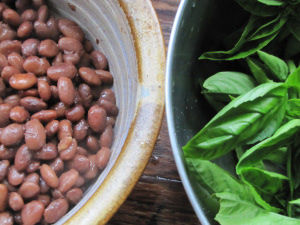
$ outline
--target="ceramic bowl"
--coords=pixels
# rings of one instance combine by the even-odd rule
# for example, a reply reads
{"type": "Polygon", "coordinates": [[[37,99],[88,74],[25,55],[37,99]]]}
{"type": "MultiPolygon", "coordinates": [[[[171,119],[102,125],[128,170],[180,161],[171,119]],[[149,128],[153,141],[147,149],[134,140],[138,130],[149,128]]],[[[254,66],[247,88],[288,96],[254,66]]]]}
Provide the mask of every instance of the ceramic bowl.
{"type": "Polygon", "coordinates": [[[57,222],[57,224],[89,224],[106,224],[130,193],[143,171],[153,150],[159,131],[164,110],[164,83],[165,61],[165,50],[163,37],[158,19],[150,0],[137,1],[127,0],[103,0],[73,1],[49,0],[49,6],[52,12],[60,16],[72,19],[82,27],[87,37],[93,44],[95,49],[102,51],[108,58],[110,71],[114,77],[113,89],[116,95],[117,103],[120,112],[118,116],[114,130],[115,134],[110,161],[95,183],[89,187],[81,201],[66,215],[57,222]]]}
{"type": "MultiPolygon", "coordinates": [[[[200,62],[198,58],[201,54],[209,49],[217,49],[223,37],[239,27],[245,20],[246,16],[233,0],[226,1],[220,0],[181,0],[173,26],[168,49],[166,72],[166,113],[169,132],[173,153],[177,167],[185,189],[191,203],[202,225],[216,224],[214,217],[218,210],[218,205],[196,181],[190,175],[183,156],[182,147],[211,119],[215,112],[206,101],[201,92],[201,88],[199,84],[199,79],[220,70],[217,63],[206,60],[200,62]],[[232,12],[235,13],[233,19],[232,12]],[[240,21],[234,18],[240,18],[240,21]]],[[[225,169],[232,170],[233,163],[230,158],[223,158],[217,162],[225,169]]]]}

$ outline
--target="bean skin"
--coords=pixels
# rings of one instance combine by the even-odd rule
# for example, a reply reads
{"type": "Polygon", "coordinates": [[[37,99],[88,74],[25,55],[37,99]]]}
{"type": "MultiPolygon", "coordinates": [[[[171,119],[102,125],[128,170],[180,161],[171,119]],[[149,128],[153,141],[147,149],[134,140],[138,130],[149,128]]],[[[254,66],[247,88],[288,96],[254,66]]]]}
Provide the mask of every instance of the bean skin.
{"type": "Polygon", "coordinates": [[[34,200],[30,202],[26,204],[25,204],[21,212],[21,216],[23,223],[23,225],[33,225],[39,222],[43,216],[43,215],[45,208],[43,204],[40,201],[34,200]]]}
{"type": "Polygon", "coordinates": [[[65,63],[61,63],[57,65],[50,66],[47,71],[47,75],[51,80],[58,81],[59,78],[64,76],[69,78],[72,79],[74,78],[77,73],[77,69],[76,68],[73,64],[65,63]]]}
{"type": "Polygon", "coordinates": [[[29,38],[31,39],[27,39],[22,43],[21,48],[22,54],[27,57],[32,56],[36,56],[38,53],[38,47],[40,43],[40,41],[39,40],[34,38],[29,38]]]}
{"type": "Polygon", "coordinates": [[[57,147],[55,144],[48,142],[50,143],[45,144],[40,151],[37,151],[34,156],[36,158],[42,160],[50,160],[54,159],[58,156],[58,152],[57,147]]]}
{"type": "Polygon", "coordinates": [[[82,174],[86,173],[89,169],[90,165],[90,162],[88,158],[84,156],[77,154],[76,154],[73,159],[71,159],[68,163],[68,167],[76,170],[80,173],[82,174]]]}
{"type": "Polygon", "coordinates": [[[4,40],[0,42],[0,53],[7,57],[9,55],[12,53],[17,52],[15,53],[20,53],[21,51],[21,47],[22,43],[20,41],[16,40],[4,40]]]}
{"type": "Polygon", "coordinates": [[[27,168],[26,171],[28,173],[30,173],[34,172],[38,170],[40,166],[40,162],[39,161],[35,161],[33,159],[27,168]]]}
{"type": "Polygon", "coordinates": [[[73,204],[74,205],[78,203],[81,199],[83,197],[83,193],[81,189],[79,188],[73,188],[66,193],[66,197],[69,203],[73,204]]]}
{"type": "Polygon", "coordinates": [[[4,99],[4,103],[9,104],[13,107],[21,105],[20,104],[20,99],[21,99],[19,95],[10,95],[4,99]]]}
{"type": "Polygon", "coordinates": [[[29,119],[30,115],[29,113],[24,107],[20,106],[15,106],[15,107],[11,109],[10,114],[10,119],[15,122],[18,123],[23,123],[27,121],[29,119]]]}
{"type": "Polygon", "coordinates": [[[28,96],[30,97],[25,97],[20,100],[20,105],[24,107],[24,108],[30,112],[36,112],[47,109],[47,103],[46,103],[42,100],[36,97],[34,97],[28,96]]]}
{"type": "Polygon", "coordinates": [[[70,145],[67,149],[63,150],[62,149],[59,153],[61,159],[64,160],[70,160],[75,156],[77,148],[77,141],[73,138],[70,145]]]}
{"type": "Polygon", "coordinates": [[[8,191],[7,187],[3,184],[0,184],[0,212],[5,210],[7,205],[8,197],[8,191]]]}
{"type": "Polygon", "coordinates": [[[106,147],[111,148],[113,140],[113,134],[114,136],[112,125],[108,125],[100,136],[99,141],[100,146],[102,147],[106,147]]]}
{"type": "Polygon", "coordinates": [[[32,56],[27,57],[25,61],[24,62],[23,66],[24,70],[28,72],[28,73],[32,73],[36,75],[37,76],[42,76],[46,74],[47,70],[50,66],[50,65],[49,61],[45,58],[40,58],[36,56],[32,55],[32,56]]]}
{"type": "Polygon", "coordinates": [[[61,120],[59,123],[58,137],[60,141],[61,140],[65,137],[73,137],[72,123],[68,120],[61,120]]]}
{"type": "Polygon", "coordinates": [[[26,21],[22,23],[19,27],[17,31],[17,36],[20,38],[24,38],[28,37],[32,34],[33,28],[33,26],[32,22],[28,21],[26,21]]]}
{"type": "Polygon", "coordinates": [[[45,195],[41,194],[42,195],[38,195],[37,200],[41,202],[44,206],[45,207],[47,207],[49,204],[51,200],[49,195],[45,195]]]}
{"type": "Polygon", "coordinates": [[[3,145],[8,146],[13,146],[19,144],[22,140],[24,136],[24,126],[20,124],[14,123],[11,124],[7,126],[3,129],[0,137],[0,141],[3,145]]]}
{"type": "Polygon", "coordinates": [[[27,181],[23,183],[22,184],[19,189],[19,193],[22,197],[24,199],[31,199],[37,197],[37,196],[40,192],[40,188],[38,184],[35,182],[27,181]]]}
{"type": "Polygon", "coordinates": [[[11,209],[15,211],[19,211],[23,208],[24,204],[23,198],[22,198],[20,194],[16,192],[11,192],[13,193],[10,193],[8,202],[11,209]]]}
{"type": "Polygon", "coordinates": [[[109,101],[105,99],[100,98],[97,103],[100,106],[106,110],[108,116],[111,116],[116,117],[118,115],[119,111],[118,107],[116,105],[109,101]]]}
{"type": "Polygon", "coordinates": [[[89,127],[87,121],[85,120],[80,120],[74,127],[73,129],[74,133],[74,137],[77,141],[81,141],[82,140],[87,136],[87,132],[89,127]]]}
{"type": "Polygon", "coordinates": [[[101,148],[97,153],[96,155],[97,159],[97,164],[98,168],[102,170],[103,169],[105,168],[110,158],[111,152],[109,148],[105,147],[101,147],[101,148]]]}
{"type": "Polygon", "coordinates": [[[58,132],[59,128],[59,121],[57,120],[52,120],[52,121],[48,123],[45,127],[46,135],[49,140],[51,138],[58,132]]]}
{"type": "Polygon", "coordinates": [[[106,57],[102,52],[95,50],[91,52],[90,57],[93,64],[97,70],[103,70],[107,69],[108,65],[108,62],[106,57]]]}
{"type": "Polygon", "coordinates": [[[0,127],[4,127],[9,124],[10,120],[10,112],[12,108],[13,107],[9,104],[0,104],[0,116],[1,114],[0,121],[0,127]]]}
{"type": "Polygon", "coordinates": [[[39,51],[39,55],[49,58],[54,57],[58,54],[59,50],[57,43],[50,39],[46,39],[46,40],[41,41],[38,51],[39,51]]]}
{"type": "Polygon", "coordinates": [[[23,144],[17,151],[15,157],[14,163],[15,167],[18,171],[22,171],[26,169],[29,165],[32,157],[31,153],[28,148],[27,145],[23,144]]]}
{"type": "Polygon", "coordinates": [[[97,159],[96,155],[89,155],[88,158],[90,162],[90,166],[89,169],[83,176],[86,180],[90,180],[96,177],[98,173],[97,160],[97,159]]]}
{"type": "Polygon", "coordinates": [[[17,52],[11,52],[13,53],[9,54],[7,58],[9,65],[14,67],[20,71],[21,73],[24,72],[23,66],[24,62],[24,60],[22,56],[17,52]]]}
{"type": "Polygon", "coordinates": [[[31,117],[31,119],[36,119],[40,121],[42,123],[47,123],[57,118],[57,114],[55,110],[41,110],[41,111],[34,113],[31,117]]]}
{"type": "Polygon", "coordinates": [[[53,201],[49,204],[45,210],[44,215],[45,221],[48,223],[54,223],[56,222],[67,213],[69,206],[68,202],[64,198],[60,198],[53,201]]]}
{"type": "Polygon", "coordinates": [[[59,184],[59,181],[54,171],[53,171],[51,167],[46,164],[43,164],[40,169],[41,175],[43,179],[46,183],[49,186],[53,188],[57,188],[59,184]]]}
{"type": "Polygon", "coordinates": [[[88,135],[88,137],[86,139],[86,144],[89,150],[91,150],[93,152],[97,152],[99,150],[100,146],[98,139],[97,137],[96,139],[96,137],[92,135],[88,135]]]}
{"type": "Polygon", "coordinates": [[[25,176],[24,172],[18,172],[15,167],[14,165],[9,168],[8,176],[8,180],[9,184],[10,184],[14,186],[20,185],[23,181],[25,177],[25,176]]]}
{"type": "Polygon", "coordinates": [[[14,88],[14,89],[21,90],[27,89],[32,87],[33,86],[37,83],[37,79],[35,75],[30,73],[24,73],[22,74],[16,74],[11,77],[9,81],[10,86],[14,88]]]}
{"type": "Polygon", "coordinates": [[[26,21],[35,22],[33,21],[37,20],[37,12],[35,10],[31,9],[28,9],[24,11],[21,15],[21,19],[22,21],[26,21]]]}
{"type": "Polygon", "coordinates": [[[104,131],[104,130],[106,126],[106,119],[107,115],[105,110],[102,107],[95,105],[91,107],[88,112],[88,123],[91,129],[95,132],[100,132],[104,131]]]}
{"type": "Polygon", "coordinates": [[[15,30],[11,29],[9,25],[4,23],[0,23],[0,41],[7,40],[12,40],[16,38],[16,34],[15,30]]]}
{"type": "Polygon", "coordinates": [[[80,41],[81,43],[84,39],[84,33],[80,27],[79,27],[77,23],[68,19],[62,18],[63,19],[59,19],[58,24],[59,30],[67,37],[72,37],[80,41]]]}
{"type": "Polygon", "coordinates": [[[37,151],[35,150],[40,150],[46,142],[46,135],[45,130],[43,126],[40,122],[40,121],[35,119],[28,121],[25,125],[25,142],[30,150],[32,150],[37,151]]]}
{"type": "Polygon", "coordinates": [[[57,158],[50,162],[50,164],[49,164],[52,169],[56,174],[60,174],[64,169],[64,164],[63,160],[59,157],[57,157],[57,158]]]}
{"type": "Polygon", "coordinates": [[[58,94],[61,101],[62,102],[67,105],[71,105],[74,103],[75,95],[75,91],[74,86],[70,78],[66,77],[60,77],[58,80],[57,86],[58,88],[58,94]]]}
{"type": "Polygon", "coordinates": [[[11,9],[5,9],[3,12],[2,17],[3,15],[3,20],[8,24],[12,26],[16,27],[20,24],[21,20],[20,15],[15,11],[11,9]]]}
{"type": "Polygon", "coordinates": [[[71,189],[76,182],[78,178],[79,174],[78,173],[75,169],[70,169],[62,174],[59,178],[59,185],[57,189],[61,192],[64,193],[71,189]]]}
{"type": "Polygon", "coordinates": [[[81,67],[79,70],[79,74],[82,79],[88,84],[93,86],[97,86],[101,85],[101,81],[100,76],[98,76],[96,72],[92,69],[88,67],[81,67]]]}
{"type": "Polygon", "coordinates": [[[114,80],[114,79],[112,75],[109,71],[103,70],[95,70],[95,71],[100,78],[102,82],[102,83],[107,84],[112,84],[114,80]]]}
{"type": "Polygon", "coordinates": [[[72,122],[75,123],[73,122],[77,122],[82,119],[83,119],[85,114],[85,110],[83,106],[80,104],[74,106],[73,107],[68,109],[66,112],[66,118],[72,122]]]}
{"type": "Polygon", "coordinates": [[[38,80],[38,91],[39,95],[42,100],[47,101],[51,98],[51,90],[49,85],[46,81],[42,80],[38,80]]]}
{"type": "Polygon", "coordinates": [[[7,175],[9,170],[10,162],[7,160],[1,160],[0,163],[0,182],[2,182],[4,180],[7,175]]]}
{"type": "Polygon", "coordinates": [[[37,173],[33,172],[35,173],[31,173],[26,176],[24,180],[24,182],[28,181],[29,182],[33,182],[38,184],[39,182],[40,177],[37,173]]]}
{"type": "Polygon", "coordinates": [[[13,75],[21,73],[19,69],[13,66],[5,66],[2,71],[1,76],[1,77],[3,80],[4,81],[7,83],[9,83],[9,80],[13,75]]]}
{"type": "Polygon", "coordinates": [[[80,54],[79,56],[83,54],[83,47],[81,43],[81,42],[76,39],[72,37],[63,37],[58,40],[58,45],[60,49],[60,50],[64,52],[64,54],[80,54]]]}

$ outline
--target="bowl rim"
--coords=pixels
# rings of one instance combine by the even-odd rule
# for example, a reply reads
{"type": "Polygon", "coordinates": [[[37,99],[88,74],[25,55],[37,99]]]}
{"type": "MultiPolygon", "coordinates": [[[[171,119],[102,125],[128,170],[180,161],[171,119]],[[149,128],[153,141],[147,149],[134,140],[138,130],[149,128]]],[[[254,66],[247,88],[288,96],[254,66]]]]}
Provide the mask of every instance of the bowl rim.
{"type": "Polygon", "coordinates": [[[78,224],[106,224],[116,212],[130,194],[143,172],[149,160],[155,145],[161,126],[164,113],[165,100],[165,93],[164,89],[165,79],[165,74],[166,52],[163,34],[156,12],[150,0],[137,1],[127,0],[116,0],[126,15],[134,42],[137,59],[139,86],[137,107],[134,118],[127,137],[120,153],[114,165],[103,182],[90,199],[68,220],[64,223],[65,225],[78,224]]]}
{"type": "Polygon", "coordinates": [[[166,116],[170,140],[173,154],[177,168],[179,174],[184,187],[185,191],[194,210],[196,214],[202,225],[210,225],[210,224],[203,211],[198,200],[197,195],[190,182],[186,168],[184,160],[179,152],[183,150],[180,148],[176,138],[176,130],[174,122],[174,115],[172,110],[173,106],[172,101],[172,70],[174,51],[175,47],[181,20],[183,16],[186,7],[188,3],[188,0],[182,0],[179,5],[174,21],[173,26],[170,37],[168,50],[167,54],[166,69],[165,92],[166,116]]]}

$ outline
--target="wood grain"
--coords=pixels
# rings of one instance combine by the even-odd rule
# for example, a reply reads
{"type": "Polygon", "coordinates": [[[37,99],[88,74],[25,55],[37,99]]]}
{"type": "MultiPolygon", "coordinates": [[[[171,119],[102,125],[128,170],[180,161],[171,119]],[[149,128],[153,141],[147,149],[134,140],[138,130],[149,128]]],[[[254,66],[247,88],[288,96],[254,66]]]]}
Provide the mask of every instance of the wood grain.
{"type": "MultiPolygon", "coordinates": [[[[184,189],[177,171],[172,152],[167,129],[166,117],[164,116],[163,122],[155,148],[147,166],[139,181],[128,198],[113,217],[108,224],[112,225],[119,224],[135,224],[144,225],[179,224],[200,224],[191,206],[184,189]]],[[[153,5],[158,15],[164,35],[166,47],[168,46],[171,31],[174,19],[180,0],[152,0],[153,5]]]]}

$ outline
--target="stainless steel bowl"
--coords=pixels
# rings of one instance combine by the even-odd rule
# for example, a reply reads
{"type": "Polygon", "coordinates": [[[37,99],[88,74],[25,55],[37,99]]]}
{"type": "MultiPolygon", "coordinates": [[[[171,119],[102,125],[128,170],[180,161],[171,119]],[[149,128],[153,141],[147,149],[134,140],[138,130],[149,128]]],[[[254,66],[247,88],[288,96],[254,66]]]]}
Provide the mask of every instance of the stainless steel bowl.
{"type": "MultiPolygon", "coordinates": [[[[182,148],[187,142],[192,137],[205,125],[214,114],[214,111],[201,94],[201,89],[198,82],[200,77],[204,78],[209,75],[220,70],[218,63],[207,61],[199,61],[198,58],[205,50],[217,50],[222,39],[225,35],[240,27],[247,17],[233,0],[224,1],[222,0],[182,0],[175,18],[170,40],[167,57],[166,78],[166,112],[170,139],[176,164],[185,189],[191,203],[202,225],[215,224],[214,217],[218,210],[218,203],[213,200],[210,196],[190,175],[183,156],[182,148]]],[[[222,158],[218,163],[228,170],[232,169],[232,163],[230,158],[222,158]]]]}

